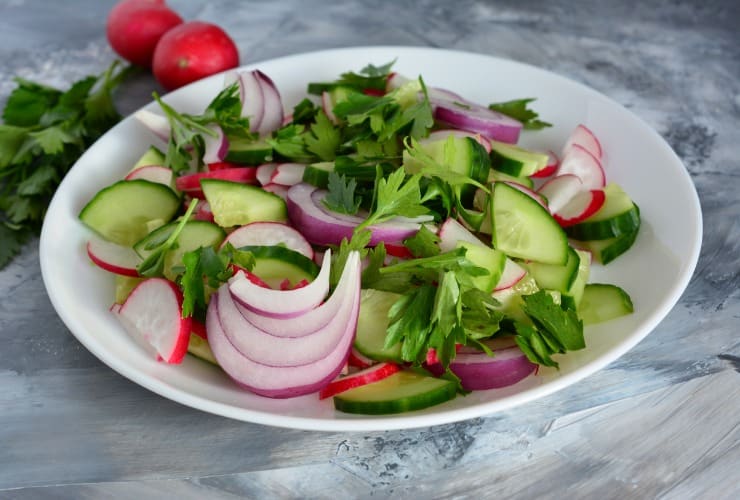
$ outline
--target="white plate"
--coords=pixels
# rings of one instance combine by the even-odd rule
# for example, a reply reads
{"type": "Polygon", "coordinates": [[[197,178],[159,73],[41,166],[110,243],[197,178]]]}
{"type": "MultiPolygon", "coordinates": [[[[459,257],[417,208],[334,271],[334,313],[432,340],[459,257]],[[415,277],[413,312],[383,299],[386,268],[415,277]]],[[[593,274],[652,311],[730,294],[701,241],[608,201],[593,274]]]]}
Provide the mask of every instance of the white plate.
{"type": "MultiPolygon", "coordinates": [[[[605,149],[608,180],[619,183],[640,207],[644,223],[634,248],[605,268],[595,265],[591,281],[617,283],[631,294],[636,311],[630,316],[586,329],[587,349],[560,357],[561,371],[547,369],[507,389],[478,392],[423,411],[392,416],[370,417],[336,413],[330,400],[319,401],[316,395],[287,400],[272,400],[256,396],[238,388],[219,370],[188,355],[182,365],[172,366],[156,362],[128,336],[108,311],[114,294],[113,277],[93,266],[86,256],[84,247],[90,232],[76,219],[81,209],[99,189],[121,178],[135,161],[155,139],[129,116],[92,146],[67,175],[51,203],[41,236],[40,257],[43,279],[54,307],[72,333],[99,359],[129,379],[165,397],[208,412],[255,423],[310,430],[363,431],[419,427],[452,422],[485,415],[517,406],[565,388],[614,361],[645,337],[670,311],[688,284],[698,258],[702,232],[701,210],[695,189],[681,161],[658,134],[625,108],[583,85],[535,67],[483,55],[425,48],[374,47],[333,50],[285,57],[246,67],[261,69],[276,82],[288,110],[303,98],[308,81],[331,81],[347,70],[359,70],[368,63],[380,65],[397,58],[394,70],[411,77],[421,74],[428,85],[446,88],[483,104],[517,98],[536,97],[535,107],[543,119],[556,125],[551,129],[523,134],[522,145],[558,150],[572,129],[581,122],[597,133],[605,149]]],[[[222,87],[222,77],[215,76],[175,91],[166,97],[176,108],[198,113],[222,87]]]]}

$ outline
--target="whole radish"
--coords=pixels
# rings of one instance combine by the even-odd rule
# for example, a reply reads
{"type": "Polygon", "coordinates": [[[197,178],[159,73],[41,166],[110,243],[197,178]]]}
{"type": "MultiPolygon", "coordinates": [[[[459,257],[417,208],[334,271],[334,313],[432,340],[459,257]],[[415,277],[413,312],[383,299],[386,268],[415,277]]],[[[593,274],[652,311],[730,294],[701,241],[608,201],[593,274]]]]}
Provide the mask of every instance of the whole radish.
{"type": "Polygon", "coordinates": [[[152,68],[155,78],[166,90],[172,90],[207,76],[223,71],[237,67],[239,63],[239,56],[238,49],[234,42],[224,30],[213,24],[200,21],[189,21],[170,30],[161,38],[155,49],[152,68]]]}
{"type": "Polygon", "coordinates": [[[106,31],[109,42],[114,51],[130,63],[150,69],[155,48],[161,37],[172,28],[183,23],[183,19],[165,4],[164,0],[123,0],[114,6],[107,19],[106,31]]]}

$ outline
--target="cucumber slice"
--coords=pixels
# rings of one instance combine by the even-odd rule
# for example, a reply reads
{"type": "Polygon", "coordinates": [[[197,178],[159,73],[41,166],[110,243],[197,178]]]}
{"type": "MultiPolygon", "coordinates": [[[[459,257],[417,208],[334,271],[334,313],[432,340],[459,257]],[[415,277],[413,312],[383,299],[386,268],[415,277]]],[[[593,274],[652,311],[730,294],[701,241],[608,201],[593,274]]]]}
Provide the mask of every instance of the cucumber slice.
{"type": "MultiPolygon", "coordinates": [[[[490,166],[490,159],[485,149],[476,140],[469,137],[458,137],[451,135],[445,139],[421,143],[419,148],[437,163],[448,168],[454,172],[465,175],[481,183],[487,182],[490,166]]],[[[422,166],[421,162],[411,156],[408,151],[404,151],[403,156],[404,169],[410,174],[418,173],[422,166]]]]}
{"type": "Polygon", "coordinates": [[[335,408],[340,411],[358,414],[393,414],[422,409],[451,400],[456,396],[456,384],[451,381],[410,371],[400,371],[381,380],[343,392],[333,398],[335,408]]]}
{"type": "Polygon", "coordinates": [[[528,177],[546,166],[548,161],[548,155],[541,153],[530,151],[515,145],[491,140],[491,167],[496,170],[515,177],[528,177]]]}
{"type": "Polygon", "coordinates": [[[481,244],[471,243],[459,241],[456,246],[466,248],[466,257],[474,264],[487,270],[489,274],[474,277],[472,281],[477,288],[487,293],[491,293],[500,279],[506,260],[506,255],[502,252],[481,244]]]}
{"type": "Polygon", "coordinates": [[[509,256],[548,264],[563,265],[567,262],[569,247],[565,232],[546,209],[528,195],[505,183],[495,182],[492,187],[491,206],[492,239],[493,247],[504,252],[509,256]]]}
{"type": "Polygon", "coordinates": [[[143,166],[156,165],[164,165],[165,159],[165,154],[160,150],[154,146],[150,146],[146,152],[141,156],[133,166],[132,171],[143,166]]]}
{"type": "Polygon", "coordinates": [[[255,258],[255,265],[251,272],[257,276],[273,288],[277,289],[287,279],[290,285],[294,286],[302,280],[313,281],[319,273],[320,268],[313,260],[298,252],[282,246],[245,246],[240,249],[252,252],[255,258]]]}
{"type": "Polygon", "coordinates": [[[139,179],[119,181],[99,191],[81,211],[78,218],[106,240],[129,247],[149,233],[148,224],[155,220],[170,221],[180,208],[180,199],[168,186],[139,179]]]}
{"type": "Polygon", "coordinates": [[[568,259],[564,265],[545,264],[537,262],[522,263],[537,283],[540,289],[555,290],[564,293],[568,293],[576,280],[579,273],[580,265],[580,258],[577,252],[569,246],[568,251],[568,259]]]}
{"type": "Polygon", "coordinates": [[[142,282],[145,278],[119,275],[115,275],[115,303],[122,304],[137,285],[142,282]]]}
{"type": "Polygon", "coordinates": [[[601,240],[613,238],[636,232],[640,224],[639,210],[627,194],[617,184],[611,183],[604,188],[605,202],[601,209],[584,221],[566,228],[567,235],[578,240],[601,240]]]}
{"type": "Polygon", "coordinates": [[[205,361],[217,366],[220,366],[208,344],[207,340],[195,334],[191,334],[189,339],[188,350],[189,353],[205,361]]]}
{"type": "Polygon", "coordinates": [[[519,177],[507,174],[503,172],[493,169],[491,169],[488,175],[488,182],[500,181],[507,182],[511,182],[520,184],[530,189],[534,189],[534,181],[529,177],[519,177]]]}
{"type": "Polygon", "coordinates": [[[513,286],[505,289],[493,292],[492,297],[501,303],[496,309],[513,319],[527,323],[532,322],[523,310],[523,303],[522,296],[532,294],[538,291],[539,287],[533,277],[529,273],[513,286]]]}
{"type": "Polygon", "coordinates": [[[634,311],[633,304],[629,295],[621,288],[615,285],[609,284],[589,284],[585,286],[578,313],[584,324],[590,325],[606,321],[630,314],[634,311]]]}
{"type": "Polygon", "coordinates": [[[244,139],[233,139],[229,138],[229,148],[224,161],[246,165],[259,165],[263,163],[271,162],[273,158],[273,148],[265,140],[252,141],[244,139]]]}
{"type": "Polygon", "coordinates": [[[585,249],[591,253],[596,261],[604,265],[608,264],[631,248],[636,240],[639,229],[617,237],[602,240],[584,241],[575,241],[574,244],[585,249]]]}
{"type": "Polygon", "coordinates": [[[287,222],[287,209],[285,201],[279,196],[264,190],[259,187],[246,184],[215,179],[201,179],[201,187],[213,213],[215,222],[222,227],[228,227],[244,225],[252,222],[263,221],[287,222]]]}
{"type": "MultiPolygon", "coordinates": [[[[210,247],[217,248],[223,241],[226,236],[225,231],[217,225],[207,221],[190,220],[186,223],[177,238],[175,247],[165,255],[163,275],[173,281],[180,273],[172,268],[182,265],[182,259],[185,253],[201,247],[210,247]]],[[[155,247],[165,241],[179,223],[175,221],[153,231],[134,245],[134,249],[144,260],[155,247]]]]}
{"type": "Polygon", "coordinates": [[[335,170],[334,162],[320,162],[307,165],[304,171],[302,181],[304,182],[323,189],[327,188],[328,184],[329,173],[335,170]]]}
{"type": "Polygon", "coordinates": [[[585,251],[576,249],[576,252],[580,261],[576,278],[567,292],[562,295],[562,301],[564,305],[577,309],[579,308],[586,285],[590,276],[591,257],[589,253],[585,251]]]}
{"type": "Polygon", "coordinates": [[[399,343],[389,348],[384,347],[385,338],[389,320],[388,311],[400,296],[394,293],[371,289],[362,290],[360,309],[354,346],[363,355],[378,361],[393,361],[402,362],[401,351],[401,344],[399,343]]]}

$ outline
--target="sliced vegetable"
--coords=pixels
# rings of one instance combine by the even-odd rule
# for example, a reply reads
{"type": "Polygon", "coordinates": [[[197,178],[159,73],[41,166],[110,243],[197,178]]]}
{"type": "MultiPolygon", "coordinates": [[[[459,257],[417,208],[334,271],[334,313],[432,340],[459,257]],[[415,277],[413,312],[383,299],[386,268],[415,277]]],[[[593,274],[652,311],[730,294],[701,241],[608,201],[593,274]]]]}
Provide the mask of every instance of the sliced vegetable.
{"type": "Polygon", "coordinates": [[[623,289],[615,285],[609,284],[586,284],[582,299],[579,307],[578,314],[585,324],[589,325],[607,321],[613,319],[632,313],[634,308],[631,298],[623,289]]]}
{"type": "Polygon", "coordinates": [[[367,384],[380,381],[400,371],[401,367],[397,363],[384,362],[366,368],[362,370],[346,376],[341,377],[331,382],[323,389],[319,393],[319,398],[324,399],[331,397],[351,389],[363,386],[367,384]]]}
{"type": "Polygon", "coordinates": [[[93,237],[88,242],[86,248],[87,254],[94,263],[107,271],[123,276],[138,277],[137,267],[142,260],[131,247],[122,246],[99,238],[93,237]]]}

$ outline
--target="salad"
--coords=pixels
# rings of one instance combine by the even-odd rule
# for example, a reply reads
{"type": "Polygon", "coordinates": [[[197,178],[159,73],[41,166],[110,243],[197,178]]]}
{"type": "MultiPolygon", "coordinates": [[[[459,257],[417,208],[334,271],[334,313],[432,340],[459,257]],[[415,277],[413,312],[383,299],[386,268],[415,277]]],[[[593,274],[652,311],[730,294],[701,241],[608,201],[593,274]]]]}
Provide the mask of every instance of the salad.
{"type": "Polygon", "coordinates": [[[550,151],[533,151],[518,145],[523,130],[547,127],[529,107],[532,98],[485,105],[391,71],[392,64],[342,74],[334,81],[308,84],[307,96],[286,115],[278,87],[261,70],[227,72],[222,90],[199,116],[179,112],[155,95],[162,112],[140,111],[134,116],[158,138],[124,178],[100,190],[79,213],[80,220],[92,230],[86,254],[101,268],[115,275],[116,288],[111,310],[129,334],[162,362],[179,364],[188,353],[221,367],[240,387],[265,397],[284,398],[315,393],[345,413],[382,414],[423,409],[472,391],[506,387],[536,374],[540,366],[558,368],[557,356],[585,348],[583,326],[633,312],[629,293],[614,285],[588,282],[591,265],[607,265],[632,246],[640,227],[639,209],[619,186],[609,182],[601,142],[584,124],[575,128],[566,142],[550,151]]]}

